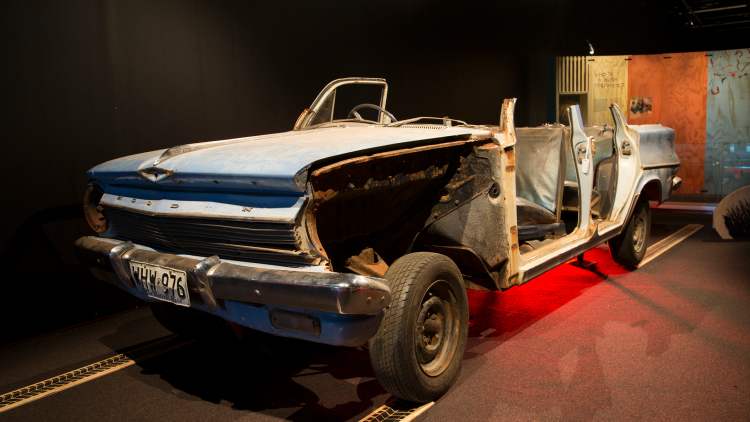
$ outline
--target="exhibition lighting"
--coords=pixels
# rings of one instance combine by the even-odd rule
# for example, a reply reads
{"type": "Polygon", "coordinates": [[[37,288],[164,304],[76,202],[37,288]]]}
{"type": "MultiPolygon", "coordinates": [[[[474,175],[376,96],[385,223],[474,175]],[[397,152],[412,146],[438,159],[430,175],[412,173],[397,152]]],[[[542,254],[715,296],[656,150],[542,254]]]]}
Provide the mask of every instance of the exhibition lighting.
{"type": "Polygon", "coordinates": [[[734,9],[746,7],[746,4],[742,4],[744,5],[739,5],[723,7],[699,10],[694,10],[693,13],[703,13],[717,11],[729,10],[734,9]]]}
{"type": "Polygon", "coordinates": [[[587,38],[586,42],[589,48],[590,55],[593,55],[594,53],[594,49],[592,45],[588,39],[587,38]]]}

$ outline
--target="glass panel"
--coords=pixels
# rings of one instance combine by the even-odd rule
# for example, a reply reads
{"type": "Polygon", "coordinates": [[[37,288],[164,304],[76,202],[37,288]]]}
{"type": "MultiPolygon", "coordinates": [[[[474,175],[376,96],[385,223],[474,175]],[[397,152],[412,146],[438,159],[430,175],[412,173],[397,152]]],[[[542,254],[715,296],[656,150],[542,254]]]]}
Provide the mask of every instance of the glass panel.
{"type": "Polygon", "coordinates": [[[334,90],[326,99],[324,103],[316,114],[311,120],[308,126],[312,126],[332,121],[333,112],[337,90],[334,90]]]}
{"type": "Polygon", "coordinates": [[[715,180],[721,180],[720,189],[720,193],[722,197],[732,193],[738,189],[746,186],[750,186],[750,142],[742,142],[738,143],[724,143],[717,145],[717,150],[715,156],[718,156],[718,165],[715,165],[715,171],[719,172],[715,180]]]}
{"type": "MultiPolygon", "coordinates": [[[[333,114],[333,120],[347,119],[352,109],[357,106],[363,104],[372,104],[380,107],[382,90],[382,86],[365,84],[349,84],[337,88],[337,97],[333,114]]],[[[357,111],[363,119],[377,122],[379,118],[379,111],[369,108],[363,108],[357,111]]]]}

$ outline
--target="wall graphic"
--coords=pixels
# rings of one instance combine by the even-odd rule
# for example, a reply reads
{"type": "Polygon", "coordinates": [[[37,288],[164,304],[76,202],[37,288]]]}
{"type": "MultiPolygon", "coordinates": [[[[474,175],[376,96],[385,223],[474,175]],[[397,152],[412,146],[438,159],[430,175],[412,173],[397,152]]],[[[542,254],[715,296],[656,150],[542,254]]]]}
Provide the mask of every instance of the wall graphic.
{"type": "Polygon", "coordinates": [[[724,239],[729,239],[750,238],[750,186],[746,186],[731,193],[721,200],[714,210],[713,219],[713,225],[718,234],[724,239]]]}
{"type": "Polygon", "coordinates": [[[652,97],[630,97],[630,105],[629,112],[634,115],[641,114],[652,114],[652,97]]]}
{"type": "Polygon", "coordinates": [[[609,107],[610,103],[615,102],[626,113],[629,107],[628,86],[628,65],[627,56],[598,56],[589,62],[589,91],[588,124],[592,126],[608,124],[615,125],[609,107]]]}
{"type": "Polygon", "coordinates": [[[707,105],[705,161],[706,165],[705,182],[708,193],[726,195],[743,186],[750,185],[750,48],[736,50],[710,51],[707,80],[707,105]]]}

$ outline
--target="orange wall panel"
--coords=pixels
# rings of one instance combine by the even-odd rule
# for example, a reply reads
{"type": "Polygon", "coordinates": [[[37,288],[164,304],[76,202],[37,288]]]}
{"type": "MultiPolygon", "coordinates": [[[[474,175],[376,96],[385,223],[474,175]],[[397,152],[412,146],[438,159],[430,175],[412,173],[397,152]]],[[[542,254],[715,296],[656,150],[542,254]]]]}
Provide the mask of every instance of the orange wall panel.
{"type": "Polygon", "coordinates": [[[630,56],[628,71],[628,99],[638,97],[652,97],[652,114],[634,114],[630,113],[629,104],[625,104],[622,108],[627,114],[629,124],[655,124],[663,121],[666,73],[666,61],[662,55],[638,55],[634,56],[630,56]]]}
{"type": "Polygon", "coordinates": [[[706,138],[706,116],[707,94],[706,86],[708,67],[708,58],[705,52],[687,53],[671,54],[667,66],[665,113],[665,123],[677,131],[675,142],[681,144],[705,144],[706,138]]]}
{"type": "Polygon", "coordinates": [[[628,123],[633,124],[651,124],[660,123],[675,130],[675,149],[681,161],[681,166],[677,176],[683,179],[682,187],[675,194],[696,194],[703,190],[704,186],[706,127],[706,85],[708,66],[706,51],[692,53],[678,53],[662,55],[649,55],[631,56],[628,75],[629,97],[652,97],[652,114],[632,114],[628,112],[628,123]]]}
{"type": "Polygon", "coordinates": [[[667,64],[665,115],[664,124],[676,130],[675,145],[681,145],[680,149],[687,154],[680,156],[682,164],[677,174],[683,181],[681,188],[675,193],[682,194],[696,194],[701,192],[704,188],[706,129],[706,119],[707,91],[706,86],[708,67],[708,58],[705,52],[671,54],[667,64]]]}

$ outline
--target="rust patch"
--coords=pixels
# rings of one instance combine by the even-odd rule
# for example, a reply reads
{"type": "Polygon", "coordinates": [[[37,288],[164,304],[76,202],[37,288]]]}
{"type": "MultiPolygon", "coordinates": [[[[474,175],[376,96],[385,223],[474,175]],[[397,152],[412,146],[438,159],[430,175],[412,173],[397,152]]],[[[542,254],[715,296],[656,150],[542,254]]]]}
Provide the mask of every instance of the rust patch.
{"type": "Polygon", "coordinates": [[[327,201],[338,195],[339,192],[332,189],[327,189],[329,190],[321,191],[315,191],[314,196],[316,202],[322,202],[327,201]]]}
{"type": "Polygon", "coordinates": [[[151,182],[156,183],[162,180],[168,178],[172,180],[175,184],[179,185],[185,183],[177,180],[174,175],[176,170],[170,170],[162,168],[155,167],[140,169],[135,172],[144,179],[151,182]]]}
{"type": "Polygon", "coordinates": [[[517,232],[517,226],[512,226],[510,229],[510,233],[512,234],[516,234],[517,232]]]}
{"type": "Polygon", "coordinates": [[[521,280],[518,273],[516,273],[508,277],[508,280],[507,287],[510,287],[514,285],[518,285],[522,284],[520,282],[521,280]]]}
{"type": "Polygon", "coordinates": [[[351,257],[345,261],[345,267],[358,274],[366,276],[371,276],[383,278],[389,267],[375,251],[371,248],[365,248],[359,255],[351,257]]]}
{"type": "Polygon", "coordinates": [[[507,165],[515,167],[515,151],[512,147],[505,150],[505,154],[507,162],[507,165]]]}
{"type": "Polygon", "coordinates": [[[475,148],[478,150],[490,150],[497,149],[498,147],[498,146],[492,143],[485,143],[487,144],[480,145],[475,148]]]}
{"type": "Polygon", "coordinates": [[[475,135],[471,136],[471,139],[475,141],[491,140],[494,139],[495,134],[494,132],[490,132],[487,134],[475,135]]]}
{"type": "Polygon", "coordinates": [[[327,253],[323,247],[318,234],[316,221],[315,208],[312,206],[308,206],[305,212],[305,218],[308,224],[306,224],[309,239],[313,245],[322,256],[327,260],[329,260],[327,253]]]}
{"type": "Polygon", "coordinates": [[[509,166],[506,167],[506,172],[515,172],[515,166],[513,165],[509,166]]]}

